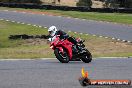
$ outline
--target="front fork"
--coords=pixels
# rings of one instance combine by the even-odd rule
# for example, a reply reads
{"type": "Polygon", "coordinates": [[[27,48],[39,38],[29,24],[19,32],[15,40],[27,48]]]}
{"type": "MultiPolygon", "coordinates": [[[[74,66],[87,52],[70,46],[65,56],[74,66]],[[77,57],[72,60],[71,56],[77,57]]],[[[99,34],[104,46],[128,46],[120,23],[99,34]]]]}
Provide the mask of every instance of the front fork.
{"type": "MultiPolygon", "coordinates": [[[[72,48],[70,47],[66,47],[64,46],[67,51],[67,55],[68,54],[71,61],[72,58],[72,53],[73,55],[72,51],[72,48]]],[[[62,47],[58,47],[58,48],[64,55],[64,48],[62,47]]]]}
{"type": "Polygon", "coordinates": [[[62,47],[55,47],[59,49],[59,51],[63,53],[64,55],[64,51],[62,47]]]}

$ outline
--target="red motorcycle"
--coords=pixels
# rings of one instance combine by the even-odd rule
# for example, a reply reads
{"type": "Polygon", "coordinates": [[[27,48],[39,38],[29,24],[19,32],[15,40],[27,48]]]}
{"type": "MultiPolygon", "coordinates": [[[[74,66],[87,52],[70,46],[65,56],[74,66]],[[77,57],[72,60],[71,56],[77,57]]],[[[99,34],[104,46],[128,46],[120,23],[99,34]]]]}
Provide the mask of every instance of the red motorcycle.
{"type": "Polygon", "coordinates": [[[80,39],[79,38],[75,40],[78,42],[78,47],[83,51],[77,52],[78,51],[76,47],[72,42],[68,41],[68,39],[61,40],[58,36],[54,36],[56,37],[52,38],[52,42],[50,44],[50,49],[51,47],[54,51],[54,53],[57,59],[62,63],[68,63],[70,61],[81,61],[81,60],[86,63],[88,63],[92,61],[92,56],[90,52],[86,49],[84,44],[82,43],[85,42],[80,39]]]}

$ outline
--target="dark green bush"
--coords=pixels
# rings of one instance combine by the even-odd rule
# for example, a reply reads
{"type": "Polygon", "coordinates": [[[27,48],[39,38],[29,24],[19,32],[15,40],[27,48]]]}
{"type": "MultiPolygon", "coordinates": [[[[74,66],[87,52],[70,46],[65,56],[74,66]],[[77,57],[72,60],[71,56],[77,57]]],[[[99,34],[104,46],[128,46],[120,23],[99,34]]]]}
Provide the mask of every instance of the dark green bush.
{"type": "Polygon", "coordinates": [[[92,1],[90,0],[79,0],[79,3],[78,1],[77,6],[84,6],[91,7],[92,3],[92,1]]]}
{"type": "Polygon", "coordinates": [[[106,7],[113,7],[114,8],[119,7],[132,8],[132,0],[100,0],[102,1],[106,4],[103,5],[106,7]]]}

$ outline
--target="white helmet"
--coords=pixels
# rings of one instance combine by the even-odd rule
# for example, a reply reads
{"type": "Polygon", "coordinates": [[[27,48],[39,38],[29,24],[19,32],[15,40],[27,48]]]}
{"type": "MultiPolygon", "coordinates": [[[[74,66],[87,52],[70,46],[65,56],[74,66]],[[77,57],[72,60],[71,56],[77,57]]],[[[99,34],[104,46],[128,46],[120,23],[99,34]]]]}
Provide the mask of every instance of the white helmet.
{"type": "Polygon", "coordinates": [[[49,34],[49,35],[53,36],[51,37],[55,36],[56,32],[57,32],[57,28],[55,26],[51,26],[51,28],[50,26],[48,30],[49,34]]]}

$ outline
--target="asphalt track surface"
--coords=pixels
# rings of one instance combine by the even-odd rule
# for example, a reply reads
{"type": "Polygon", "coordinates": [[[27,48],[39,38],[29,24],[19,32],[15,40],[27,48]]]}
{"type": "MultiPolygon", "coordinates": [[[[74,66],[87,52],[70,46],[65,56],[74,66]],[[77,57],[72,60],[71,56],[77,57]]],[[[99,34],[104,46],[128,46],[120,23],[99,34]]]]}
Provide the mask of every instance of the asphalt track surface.
{"type": "Polygon", "coordinates": [[[123,40],[132,41],[132,26],[123,25],[119,24],[109,23],[104,22],[100,22],[89,20],[85,20],[69,18],[57,16],[50,16],[46,15],[32,14],[24,13],[9,11],[0,11],[0,19],[5,19],[9,20],[22,22],[26,23],[35,24],[37,25],[49,27],[49,26],[54,25],[58,27],[59,29],[66,30],[70,30],[78,32],[87,33],[91,34],[100,35],[104,36],[117,38],[123,40]]]}
{"type": "MultiPolygon", "coordinates": [[[[92,79],[128,79],[132,80],[132,58],[125,58],[121,59],[117,58],[113,59],[103,58],[97,58],[99,59],[95,59],[90,63],[76,62],[72,62],[65,64],[63,64],[59,62],[55,59],[49,60],[19,60],[13,61],[15,60],[6,60],[0,61],[0,88],[82,88],[78,81],[78,79],[81,75],[81,68],[84,67],[89,73],[89,78],[92,79]]],[[[92,88],[94,87],[89,87],[92,88]]]]}

